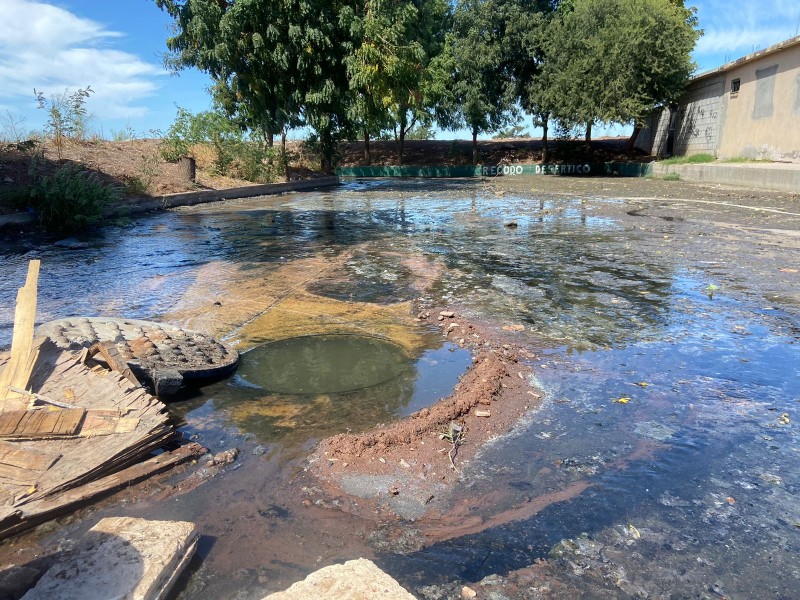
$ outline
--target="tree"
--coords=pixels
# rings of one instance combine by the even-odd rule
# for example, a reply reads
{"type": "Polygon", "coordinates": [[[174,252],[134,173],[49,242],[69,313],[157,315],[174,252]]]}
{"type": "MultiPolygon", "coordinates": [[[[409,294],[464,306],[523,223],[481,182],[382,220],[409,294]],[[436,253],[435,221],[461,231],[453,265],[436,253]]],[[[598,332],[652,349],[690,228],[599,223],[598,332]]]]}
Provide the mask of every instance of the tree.
{"type": "Polygon", "coordinates": [[[449,8],[447,0],[367,0],[355,9],[351,29],[354,42],[354,52],[346,58],[351,89],[355,95],[351,113],[359,122],[364,134],[365,158],[369,159],[369,132],[376,133],[385,128],[392,127],[397,147],[398,164],[403,164],[404,144],[408,134],[417,124],[430,125],[431,109],[427,92],[430,78],[429,63],[442,49],[449,8]]]}
{"type": "Polygon", "coordinates": [[[452,30],[447,36],[443,53],[433,62],[436,73],[437,120],[445,129],[457,129],[465,125],[472,131],[472,163],[477,163],[477,134],[496,131],[515,120],[515,93],[512,77],[504,51],[504,37],[506,32],[509,3],[501,0],[458,0],[455,5],[452,30]]]}
{"type": "Polygon", "coordinates": [[[156,4],[175,19],[174,35],[166,40],[170,53],[166,62],[175,69],[194,67],[208,73],[214,79],[218,102],[229,113],[239,115],[241,123],[249,127],[260,127],[268,138],[301,121],[317,130],[323,158],[323,170],[330,173],[338,137],[346,127],[349,96],[344,57],[353,49],[347,23],[341,17],[348,5],[344,1],[303,0],[155,0],[156,4]]]}
{"type": "Polygon", "coordinates": [[[557,13],[548,26],[545,47],[545,59],[539,81],[543,92],[536,96],[537,103],[566,125],[586,124],[589,142],[592,123],[634,123],[634,134],[629,142],[632,147],[641,120],[657,107],[675,101],[683,91],[694,68],[690,54],[699,35],[694,10],[685,8],[681,0],[571,0],[561,4],[557,13]]]}
{"type": "MultiPolygon", "coordinates": [[[[357,123],[363,134],[366,164],[371,164],[369,142],[371,134],[379,134],[381,130],[390,126],[392,119],[391,111],[409,96],[407,85],[414,77],[417,67],[425,61],[424,49],[418,40],[409,40],[409,30],[418,19],[418,11],[411,2],[387,2],[383,0],[367,0],[364,4],[362,13],[352,16],[351,35],[356,42],[353,53],[345,58],[350,88],[354,95],[350,108],[350,116],[357,123]]],[[[402,146],[398,150],[398,160],[402,165],[402,146]]]]}

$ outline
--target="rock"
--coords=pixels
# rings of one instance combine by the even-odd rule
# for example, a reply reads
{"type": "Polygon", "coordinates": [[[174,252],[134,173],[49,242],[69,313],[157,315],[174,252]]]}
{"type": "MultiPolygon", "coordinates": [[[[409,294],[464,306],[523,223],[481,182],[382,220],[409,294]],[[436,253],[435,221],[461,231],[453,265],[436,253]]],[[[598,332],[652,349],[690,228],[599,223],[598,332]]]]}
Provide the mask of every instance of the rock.
{"type": "Polygon", "coordinates": [[[197,544],[198,534],[194,524],[180,521],[152,521],[128,517],[104,518],[83,536],[74,552],[64,553],[24,597],[29,600],[62,599],[78,598],[88,600],[123,598],[134,600],[155,600],[164,598],[193,555],[197,544]]]}
{"type": "Polygon", "coordinates": [[[306,579],[293,585],[285,591],[268,595],[262,600],[307,600],[312,598],[324,600],[415,600],[411,594],[399,585],[397,581],[382,571],[373,563],[366,559],[360,558],[343,564],[326,567],[309,575],[306,579]]]}
{"type": "Polygon", "coordinates": [[[54,243],[54,246],[71,250],[85,249],[90,247],[89,243],[80,241],[74,238],[69,238],[61,240],[54,243]]]}
{"type": "Polygon", "coordinates": [[[400,465],[404,468],[410,468],[411,466],[408,462],[401,458],[400,461],[400,465]]]}
{"type": "Polygon", "coordinates": [[[448,331],[448,332],[461,326],[457,323],[450,323],[447,329],[448,331]]]}
{"type": "Polygon", "coordinates": [[[446,318],[453,318],[456,314],[452,311],[441,311],[439,316],[446,318]]]}
{"type": "Polygon", "coordinates": [[[237,448],[232,448],[218,453],[209,458],[206,465],[213,466],[219,466],[233,463],[236,459],[239,452],[237,448]]]}
{"type": "Polygon", "coordinates": [[[510,221],[504,224],[504,225],[506,228],[513,229],[518,227],[518,223],[515,221],[510,221]]]}
{"type": "Polygon", "coordinates": [[[252,454],[258,456],[264,455],[267,451],[267,450],[264,446],[258,445],[253,449],[252,454]]]}
{"type": "Polygon", "coordinates": [[[486,410],[475,410],[474,412],[475,416],[480,417],[487,417],[485,418],[491,417],[491,412],[486,410]]]}
{"type": "Polygon", "coordinates": [[[473,589],[466,585],[461,588],[461,597],[467,599],[472,599],[477,597],[477,592],[473,589]]]}

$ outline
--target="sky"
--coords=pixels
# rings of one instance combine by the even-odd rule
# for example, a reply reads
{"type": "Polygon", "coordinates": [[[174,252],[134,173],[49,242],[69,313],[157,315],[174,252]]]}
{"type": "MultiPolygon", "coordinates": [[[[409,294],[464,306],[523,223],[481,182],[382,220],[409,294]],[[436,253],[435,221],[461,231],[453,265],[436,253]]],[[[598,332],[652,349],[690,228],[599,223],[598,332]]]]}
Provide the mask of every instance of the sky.
{"type": "MultiPolygon", "coordinates": [[[[44,112],[36,108],[34,88],[46,95],[91,86],[93,92],[86,105],[91,117],[90,129],[108,139],[131,131],[138,137],[152,137],[154,131],[166,131],[175,117],[176,105],[197,112],[210,108],[207,76],[194,70],[184,70],[177,75],[171,74],[162,66],[171,19],[158,8],[153,0],[0,0],[0,138],[9,138],[14,131],[41,131],[45,121],[44,112]]],[[[696,6],[703,34],[693,54],[700,73],[800,33],[800,1],[796,0],[687,0],[686,4],[696,6]]],[[[445,139],[455,136],[447,131],[436,136],[445,139]]],[[[469,138],[468,132],[456,132],[455,137],[469,138]]],[[[624,129],[616,128],[605,133],[624,133],[624,129]]],[[[595,129],[595,137],[605,132],[595,129]]]]}

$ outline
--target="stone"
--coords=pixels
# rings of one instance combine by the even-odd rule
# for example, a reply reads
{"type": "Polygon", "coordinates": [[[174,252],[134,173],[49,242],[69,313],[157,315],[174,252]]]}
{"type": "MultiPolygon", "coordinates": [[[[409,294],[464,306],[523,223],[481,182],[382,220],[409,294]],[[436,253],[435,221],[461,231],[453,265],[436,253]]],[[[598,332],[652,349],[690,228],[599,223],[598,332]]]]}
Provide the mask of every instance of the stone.
{"type": "Polygon", "coordinates": [[[296,583],[286,590],[268,595],[262,600],[415,600],[414,596],[401,587],[399,583],[369,560],[361,558],[338,565],[329,566],[312,573],[304,580],[296,583]]]}
{"type": "Polygon", "coordinates": [[[132,600],[158,600],[165,597],[195,552],[198,534],[194,523],[177,521],[152,521],[129,517],[104,518],[83,536],[74,551],[63,554],[22,599],[27,600],[107,600],[111,598],[124,598],[132,600]]]}
{"type": "Polygon", "coordinates": [[[453,318],[456,314],[452,311],[441,311],[439,316],[446,318],[453,318]]]}

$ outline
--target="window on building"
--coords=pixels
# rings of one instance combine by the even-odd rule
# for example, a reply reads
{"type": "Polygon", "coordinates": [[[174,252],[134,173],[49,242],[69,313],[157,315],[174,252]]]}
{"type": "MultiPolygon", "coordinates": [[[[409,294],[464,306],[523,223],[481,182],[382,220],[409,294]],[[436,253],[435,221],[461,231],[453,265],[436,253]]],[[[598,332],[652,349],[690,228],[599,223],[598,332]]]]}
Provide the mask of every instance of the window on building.
{"type": "Polygon", "coordinates": [[[778,65],[774,65],[764,69],[756,70],[756,77],[755,100],[752,118],[757,119],[772,117],[773,113],[773,101],[775,82],[778,65]]]}
{"type": "Polygon", "coordinates": [[[738,94],[738,93],[740,89],[740,80],[741,79],[737,78],[731,81],[731,85],[730,92],[733,95],[738,94]]]}

